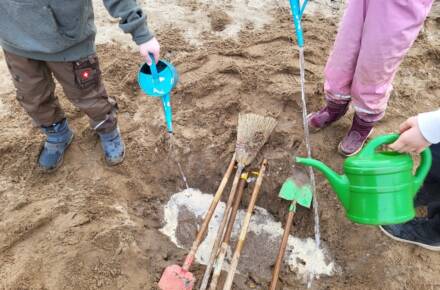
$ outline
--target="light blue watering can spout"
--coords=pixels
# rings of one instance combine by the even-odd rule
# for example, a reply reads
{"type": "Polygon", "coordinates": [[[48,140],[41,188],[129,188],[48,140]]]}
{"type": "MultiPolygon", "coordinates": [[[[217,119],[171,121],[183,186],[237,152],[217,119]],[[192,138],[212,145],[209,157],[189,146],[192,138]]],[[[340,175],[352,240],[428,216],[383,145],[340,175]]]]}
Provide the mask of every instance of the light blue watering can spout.
{"type": "Polygon", "coordinates": [[[172,116],[172,112],[171,103],[170,94],[167,94],[161,97],[165,118],[168,133],[173,133],[172,116]]]}
{"type": "Polygon", "coordinates": [[[178,81],[178,75],[173,65],[160,59],[156,64],[153,54],[149,54],[152,60],[152,64],[150,65],[144,64],[141,68],[138,75],[138,81],[141,88],[147,95],[154,97],[160,97],[162,102],[167,129],[168,133],[173,133],[172,112],[170,92],[175,86],[178,81]]]}
{"type": "Polygon", "coordinates": [[[297,42],[299,47],[302,48],[304,47],[304,42],[303,31],[301,23],[301,19],[303,15],[306,6],[308,2],[308,0],[304,0],[304,1],[301,7],[300,0],[290,0],[290,5],[292,13],[295,29],[297,38],[297,42]]]}

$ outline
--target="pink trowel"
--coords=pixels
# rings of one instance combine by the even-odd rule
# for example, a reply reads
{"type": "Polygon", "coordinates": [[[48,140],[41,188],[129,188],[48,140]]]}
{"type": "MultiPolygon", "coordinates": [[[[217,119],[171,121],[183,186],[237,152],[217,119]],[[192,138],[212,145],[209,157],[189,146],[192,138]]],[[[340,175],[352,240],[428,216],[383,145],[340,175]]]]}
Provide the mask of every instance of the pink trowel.
{"type": "Polygon", "coordinates": [[[190,263],[186,268],[185,266],[186,262],[183,267],[176,265],[172,265],[166,268],[163,274],[159,283],[159,288],[163,290],[192,290],[195,282],[195,279],[192,273],[188,270],[190,263]]]}

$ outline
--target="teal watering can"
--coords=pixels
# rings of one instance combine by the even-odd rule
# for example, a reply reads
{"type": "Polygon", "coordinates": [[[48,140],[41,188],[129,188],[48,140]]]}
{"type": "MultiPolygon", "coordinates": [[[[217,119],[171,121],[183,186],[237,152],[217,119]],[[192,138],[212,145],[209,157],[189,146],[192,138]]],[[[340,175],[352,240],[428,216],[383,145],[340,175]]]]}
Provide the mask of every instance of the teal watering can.
{"type": "Polygon", "coordinates": [[[143,92],[149,96],[154,97],[160,97],[162,102],[166,123],[168,133],[173,133],[171,100],[170,95],[171,90],[175,87],[178,81],[178,73],[173,65],[163,60],[159,60],[156,65],[154,57],[151,53],[152,64],[149,66],[147,63],[143,64],[138,74],[138,83],[143,92]]]}

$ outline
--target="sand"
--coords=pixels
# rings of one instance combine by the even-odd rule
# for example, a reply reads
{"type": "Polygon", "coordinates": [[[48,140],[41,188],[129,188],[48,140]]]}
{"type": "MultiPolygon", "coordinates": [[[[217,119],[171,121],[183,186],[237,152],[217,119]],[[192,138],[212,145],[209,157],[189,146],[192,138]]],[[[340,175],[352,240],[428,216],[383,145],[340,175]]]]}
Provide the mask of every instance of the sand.
{"type": "MultiPolygon", "coordinates": [[[[97,137],[89,127],[87,117],[68,102],[59,87],[57,91],[75,134],[75,140],[66,155],[63,166],[53,174],[41,174],[35,166],[43,137],[16,102],[13,88],[4,62],[0,61],[0,273],[0,289],[155,289],[163,269],[168,265],[183,261],[186,252],[160,231],[164,224],[164,207],[174,193],[182,191],[186,187],[170,154],[162,113],[157,99],[146,97],[139,89],[136,82],[137,69],[142,61],[129,37],[119,32],[116,21],[111,19],[103,9],[100,1],[94,1],[97,17],[99,53],[105,83],[110,94],[116,96],[120,105],[119,122],[127,148],[126,160],[121,166],[110,168],[105,166],[97,137]]],[[[274,222],[284,223],[287,205],[277,197],[281,184],[290,173],[292,156],[304,154],[299,87],[298,55],[294,40],[288,7],[283,1],[252,1],[225,1],[221,4],[200,0],[178,0],[174,1],[140,1],[149,8],[150,20],[162,47],[162,56],[172,62],[180,73],[180,82],[172,95],[175,124],[177,154],[190,186],[206,193],[214,193],[234,150],[237,120],[239,112],[250,112],[275,117],[279,124],[251,167],[256,167],[263,157],[269,160],[269,174],[265,181],[257,204],[274,217],[274,222]]],[[[355,225],[345,218],[343,209],[323,176],[317,177],[323,249],[337,269],[332,275],[323,275],[312,284],[315,289],[434,289],[439,288],[438,275],[439,256],[425,250],[392,241],[374,227],[355,225]]],[[[376,129],[375,135],[395,131],[399,123],[409,116],[439,107],[440,84],[437,79],[440,74],[440,6],[437,2],[423,31],[403,63],[397,76],[386,116],[376,129]]],[[[304,20],[306,47],[306,89],[309,111],[323,105],[323,69],[334,39],[343,3],[339,1],[312,1],[304,20]]],[[[350,124],[353,115],[349,114],[335,125],[312,136],[314,156],[340,172],[343,160],[336,152],[337,145],[350,124]]],[[[311,210],[299,209],[290,234],[302,241],[313,238],[313,214],[311,210]]],[[[238,276],[234,289],[268,289],[267,278],[255,272],[238,276]]],[[[305,285],[298,270],[284,267],[281,274],[280,289],[304,289],[305,285]]],[[[180,234],[190,240],[198,229],[189,222],[180,234]]],[[[192,269],[198,279],[203,275],[204,266],[197,263],[192,269]]],[[[246,206],[249,200],[246,196],[242,207],[246,206]]]]}

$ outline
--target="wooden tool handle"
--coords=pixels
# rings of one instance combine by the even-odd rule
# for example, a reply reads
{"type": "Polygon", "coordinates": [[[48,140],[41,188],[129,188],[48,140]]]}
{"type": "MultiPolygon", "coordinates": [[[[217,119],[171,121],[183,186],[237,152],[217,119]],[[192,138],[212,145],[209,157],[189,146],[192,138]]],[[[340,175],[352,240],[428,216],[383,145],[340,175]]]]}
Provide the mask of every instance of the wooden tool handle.
{"type": "Polygon", "coordinates": [[[218,281],[221,273],[223,262],[225,258],[228,247],[228,243],[224,242],[223,242],[221,246],[220,251],[218,255],[214,269],[214,272],[212,277],[210,286],[210,290],[215,290],[217,287],[218,281]]]}
{"type": "Polygon", "coordinates": [[[234,154],[220,184],[207,212],[203,222],[195,240],[192,245],[191,249],[186,258],[182,267],[183,269],[188,270],[191,265],[193,261],[198,248],[204,236],[209,225],[209,223],[221,198],[227,183],[234,168],[235,160],[235,154],[234,154]]]}
{"type": "Polygon", "coordinates": [[[213,266],[214,261],[216,257],[222,240],[225,232],[225,227],[228,222],[230,217],[231,209],[240,178],[242,172],[244,168],[244,166],[238,163],[238,167],[234,179],[224,213],[213,247],[210,258],[207,265],[202,281],[200,288],[200,290],[204,290],[207,288],[209,280],[213,266]]]}
{"type": "Polygon", "coordinates": [[[231,237],[235,220],[241,201],[243,196],[244,190],[247,180],[247,175],[245,172],[241,177],[240,183],[239,183],[237,195],[234,201],[233,208],[232,206],[231,216],[227,226],[223,242],[229,242],[229,241],[231,237]]]}
{"type": "Polygon", "coordinates": [[[210,286],[210,290],[215,290],[217,287],[218,280],[220,276],[224,260],[228,247],[236,217],[238,209],[240,205],[244,191],[245,186],[247,181],[247,174],[243,172],[238,188],[237,196],[235,198],[233,207],[231,212],[231,216],[228,223],[222,245],[221,246],[220,251],[217,258],[210,286]]]}
{"type": "Polygon", "coordinates": [[[240,235],[231,263],[230,269],[227,276],[225,284],[223,290],[229,290],[231,289],[236,270],[242,249],[243,248],[251,218],[261,186],[266,168],[267,164],[267,160],[264,160],[260,168],[259,175],[257,179],[255,187],[253,192],[251,198],[247,211],[242,227],[240,235]]]}
{"type": "Polygon", "coordinates": [[[284,232],[280,246],[279,252],[276,261],[275,267],[273,271],[272,281],[271,282],[270,286],[270,290],[275,290],[278,280],[279,274],[284,256],[289,236],[291,227],[293,222],[294,215],[294,211],[289,211],[287,218],[287,221],[285,227],[284,232]]]}

